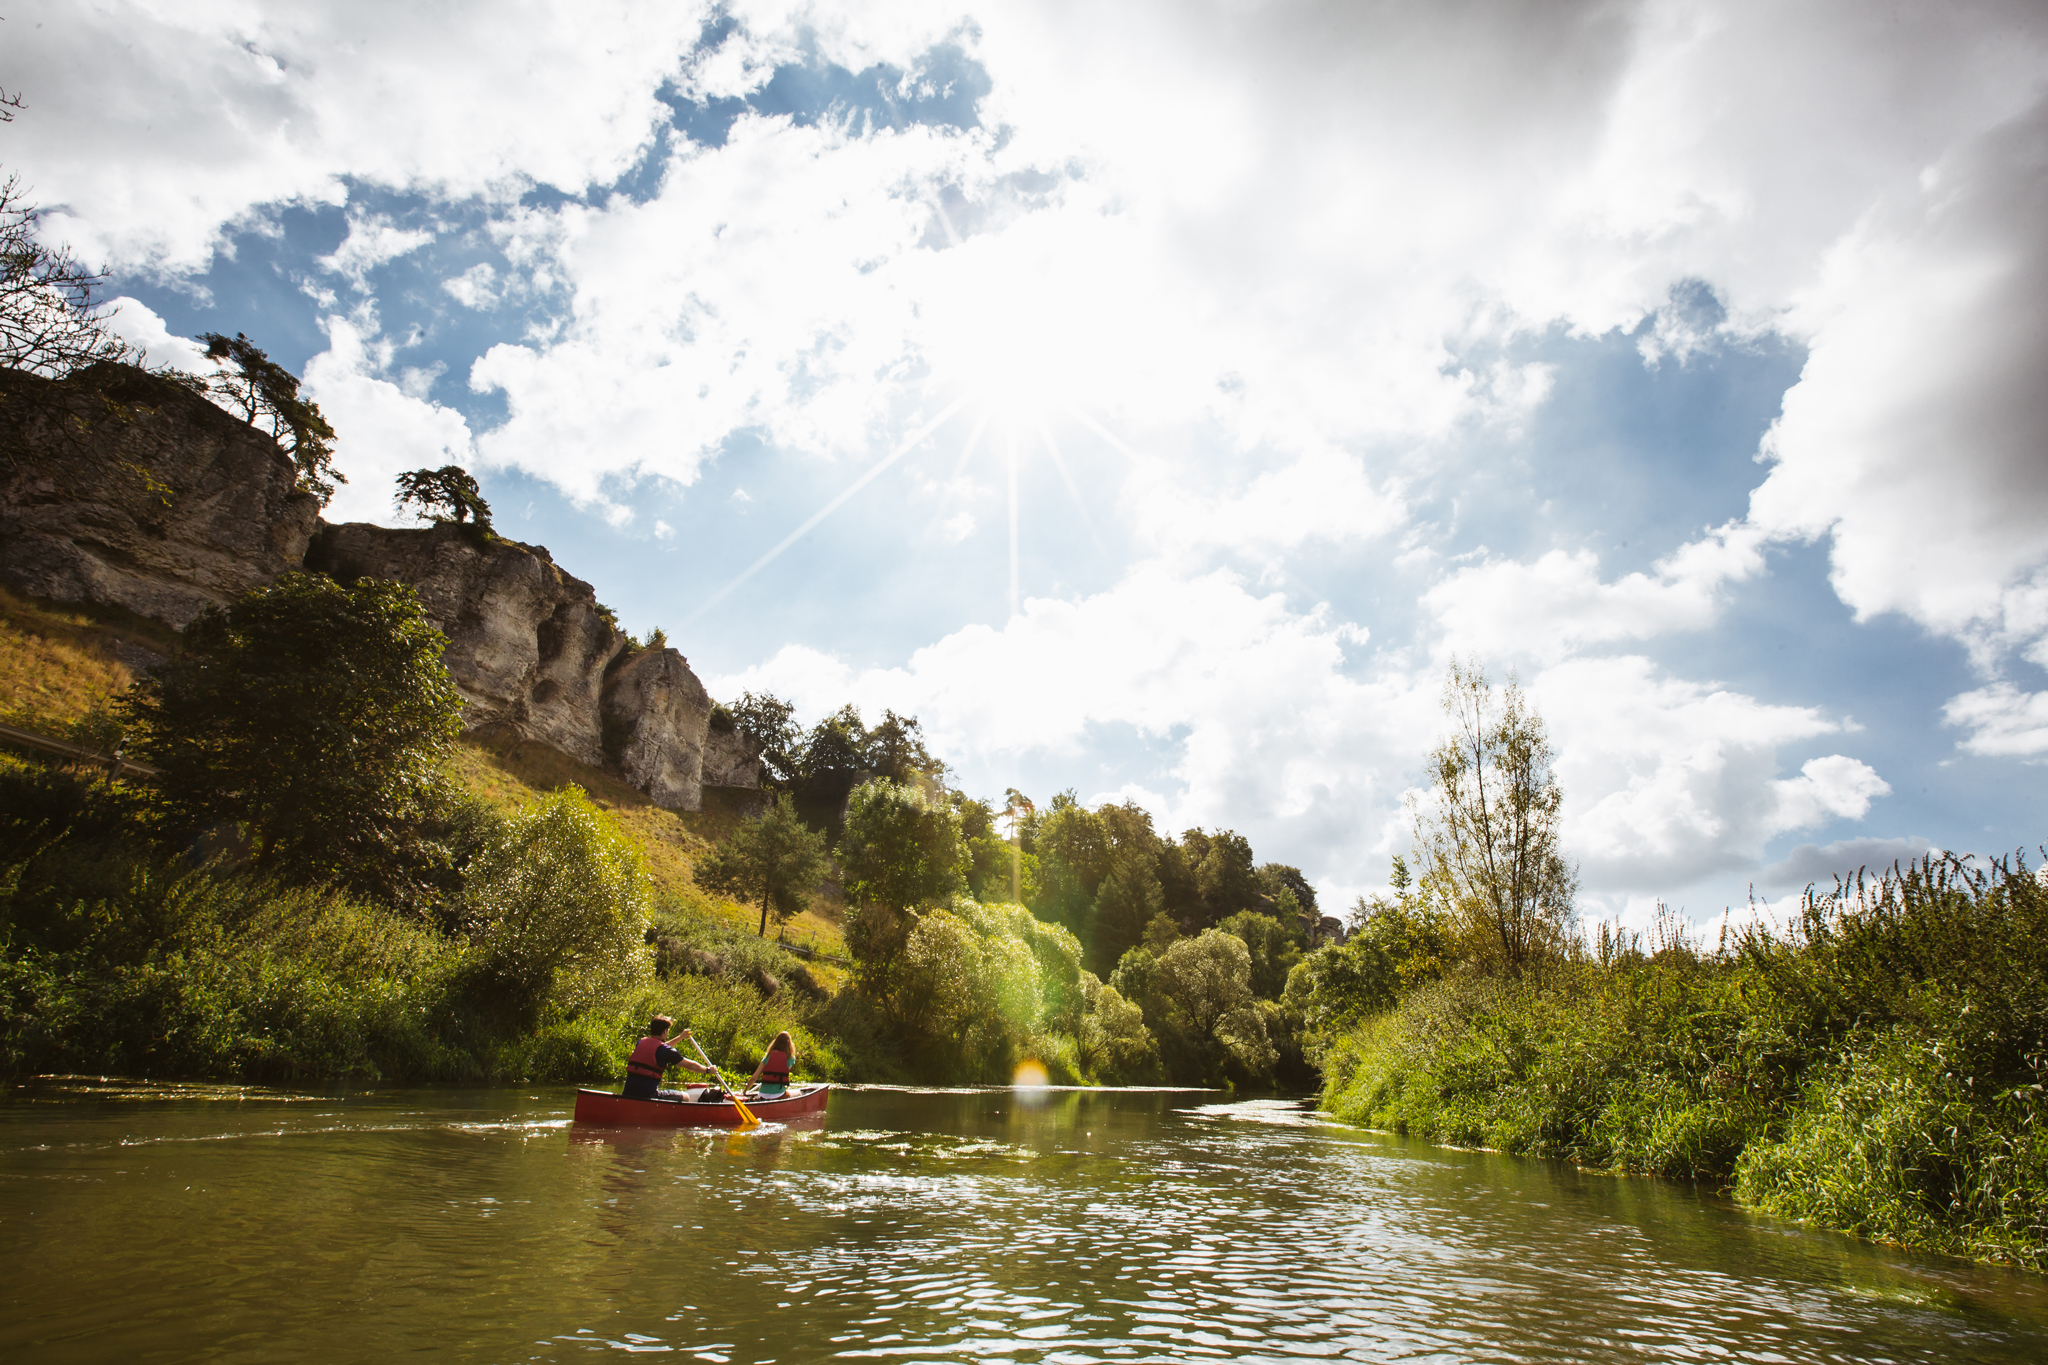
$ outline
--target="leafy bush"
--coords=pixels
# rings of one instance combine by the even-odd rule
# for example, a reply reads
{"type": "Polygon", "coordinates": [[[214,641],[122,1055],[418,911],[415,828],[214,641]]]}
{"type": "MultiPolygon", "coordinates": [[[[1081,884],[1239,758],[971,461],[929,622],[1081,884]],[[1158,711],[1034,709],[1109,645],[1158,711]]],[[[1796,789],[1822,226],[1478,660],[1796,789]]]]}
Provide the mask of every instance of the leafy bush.
{"type": "Polygon", "coordinates": [[[1809,895],[1789,932],[1748,931],[1725,951],[1705,955],[1677,938],[1647,956],[1634,944],[1504,980],[1463,972],[1420,987],[1339,1037],[1327,1053],[1325,1104],[1341,1116],[1442,1141],[1564,1158],[1587,1165],[1728,1183],[1745,1202],[1783,1214],[1899,1242],[2039,1266],[2048,1258],[2048,980],[2048,890],[2017,860],[1980,871],[1957,859],[1931,859],[1898,873],[1809,895]]]}
{"type": "Polygon", "coordinates": [[[1165,1073],[1176,1082],[1207,1084],[1219,1082],[1263,1084],[1269,1082],[1278,1057],[1268,1033],[1268,1021],[1251,991],[1251,955],[1242,937],[1213,928],[1191,938],[1175,938],[1156,953],[1146,946],[1126,951],[1110,983],[1121,997],[1136,1004],[1157,1037],[1165,1073]]]}
{"type": "Polygon", "coordinates": [[[569,1017],[621,991],[652,968],[645,941],[647,893],[637,850],[577,787],[561,789],[511,818],[473,862],[465,895],[471,944],[464,972],[477,1003],[512,1021],[529,1024],[547,1010],[569,1017]]]}
{"type": "Polygon", "coordinates": [[[156,783],[168,820],[189,834],[223,824],[240,827],[251,838],[259,867],[302,881],[342,879],[365,889],[394,864],[447,862],[445,854],[419,847],[420,828],[446,800],[441,767],[460,727],[461,701],[441,656],[448,641],[427,621],[416,593],[405,585],[367,580],[347,588],[317,575],[290,574],[225,608],[205,611],[186,628],[179,652],[133,690],[126,704],[139,730],[139,750],[161,771],[156,783]]]}

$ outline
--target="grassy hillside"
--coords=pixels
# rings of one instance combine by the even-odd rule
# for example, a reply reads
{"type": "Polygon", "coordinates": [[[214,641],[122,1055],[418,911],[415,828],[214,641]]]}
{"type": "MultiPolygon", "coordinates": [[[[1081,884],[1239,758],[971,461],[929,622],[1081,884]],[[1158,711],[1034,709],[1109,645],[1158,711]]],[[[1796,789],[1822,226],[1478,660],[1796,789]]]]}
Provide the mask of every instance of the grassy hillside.
{"type": "Polygon", "coordinates": [[[163,628],[115,614],[103,614],[39,605],[0,588],[0,721],[57,737],[66,737],[130,685],[133,675],[115,656],[115,644],[129,641],[160,652],[168,647],[172,636],[163,628]]]}
{"type": "MultiPolygon", "coordinates": [[[[752,931],[759,926],[759,911],[701,891],[691,875],[697,858],[728,836],[741,817],[714,792],[706,811],[666,811],[614,777],[533,741],[487,744],[471,741],[459,746],[450,763],[451,777],[494,808],[509,813],[567,785],[580,786],[598,806],[611,812],[644,857],[659,917],[713,919],[752,931]]],[[[166,654],[176,637],[164,627],[122,614],[39,604],[0,589],[0,721],[53,736],[87,739],[134,676],[116,657],[116,646],[127,642],[166,654]]],[[[813,907],[780,930],[786,941],[833,956],[843,956],[842,907],[836,886],[829,886],[813,907]]],[[[823,983],[836,986],[838,972],[821,962],[812,969],[823,983]]]]}
{"type": "MultiPolygon", "coordinates": [[[[451,762],[451,772],[468,790],[503,812],[519,809],[546,793],[571,785],[581,787],[595,804],[611,813],[623,832],[641,849],[652,886],[657,918],[679,916],[717,919],[751,933],[759,928],[759,911],[707,893],[696,886],[691,873],[697,860],[729,835],[742,818],[729,808],[719,809],[715,792],[706,809],[695,813],[658,808],[641,793],[600,770],[581,763],[545,745],[525,740],[501,745],[464,740],[451,762]]],[[[789,942],[835,956],[844,956],[843,909],[836,886],[830,884],[809,910],[785,924],[780,935],[789,942]]],[[[812,969],[822,982],[836,985],[836,970],[820,962],[812,969]]]]}

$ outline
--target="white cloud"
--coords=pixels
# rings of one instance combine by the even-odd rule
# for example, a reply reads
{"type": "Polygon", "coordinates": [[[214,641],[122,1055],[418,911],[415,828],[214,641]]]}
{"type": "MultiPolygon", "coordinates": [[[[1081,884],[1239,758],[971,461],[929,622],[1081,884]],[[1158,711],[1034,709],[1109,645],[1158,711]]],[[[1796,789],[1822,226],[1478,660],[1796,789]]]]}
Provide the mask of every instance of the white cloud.
{"type": "Polygon", "coordinates": [[[709,7],[685,3],[650,8],[615,0],[562,5],[533,0],[424,6],[393,0],[275,6],[244,0],[195,7],[120,0],[93,5],[31,0],[8,11],[9,68],[30,97],[31,111],[9,127],[10,155],[45,204],[64,207],[50,225],[92,258],[128,268],[202,269],[220,241],[221,227],[282,203],[340,204],[350,180],[459,198],[512,193],[536,181],[574,192],[627,171],[668,111],[653,96],[697,35],[709,7]]]}
{"type": "Polygon", "coordinates": [[[367,273],[378,266],[408,254],[434,241],[436,235],[430,229],[402,229],[386,216],[374,214],[350,214],[347,235],[334,252],[316,261],[322,269],[345,276],[359,292],[367,289],[367,273]]]}
{"type": "Polygon", "coordinates": [[[1530,564],[1496,559],[1455,571],[1423,593],[1421,605],[1440,633],[1440,650],[1469,653],[1504,663],[1523,657],[1550,664],[1591,646],[1704,629],[1718,617],[1722,585],[1754,576],[1763,570],[1762,535],[1751,528],[1730,525],[1686,546],[1655,565],[1652,575],[1635,571],[1611,583],[1600,579],[1598,557],[1590,551],[1551,551],[1530,564]]]}
{"type": "Polygon", "coordinates": [[[1971,644],[1980,667],[1995,668],[2002,653],[2048,635],[2040,574],[2048,562],[2048,486],[2040,477],[2048,418],[2048,313],[2048,262],[2038,234],[2048,205],[2048,102],[2039,102],[2012,120],[1936,158],[1921,180],[1885,198],[1829,251],[1815,281],[1799,293],[1788,323],[1810,335],[1810,360],[1765,445],[1775,466],[1752,500],[1752,522],[1778,536],[1830,537],[1833,586],[1860,617],[1893,611],[1971,644]]]}
{"type": "Polygon", "coordinates": [[[201,346],[190,338],[171,334],[164,319],[138,300],[124,296],[109,301],[108,326],[114,335],[142,352],[144,365],[167,366],[196,373],[210,369],[201,346]]]}
{"type": "Polygon", "coordinates": [[[2048,752],[2048,692],[2024,692],[2009,682],[2003,681],[1953,697],[1944,708],[1943,718],[1949,725],[1969,727],[1970,732],[1960,744],[1967,751],[1978,755],[2016,757],[2040,762],[2048,752]]]}
{"type": "Polygon", "coordinates": [[[675,535],[675,529],[664,520],[657,519],[653,528],[654,535],[660,539],[672,539],[675,535]]]}
{"type": "Polygon", "coordinates": [[[1386,849],[1405,846],[1400,805],[1405,776],[1433,731],[1435,682],[1390,669],[1355,677],[1343,655],[1363,634],[1321,612],[1291,613],[1279,596],[1254,596],[1231,574],[1216,571],[1189,580],[1157,564],[1138,567],[1113,589],[1074,601],[1032,599],[1004,629],[970,625],[916,652],[901,667],[860,670],[807,646],[789,645],[754,669],[707,680],[715,696],[767,689],[792,698],[806,717],[817,717],[851,699],[872,718],[885,706],[920,716],[938,752],[963,769],[973,790],[998,790],[1014,781],[1015,764],[1026,755],[1075,756],[1107,727],[1169,742],[1174,755],[1150,804],[1163,829],[1225,824],[1246,832],[1263,856],[1296,860],[1334,894],[1345,895],[1384,875],[1386,849]]]}
{"type": "Polygon", "coordinates": [[[1770,833],[1809,828],[1835,818],[1859,819],[1867,813],[1873,798],[1890,794],[1890,787],[1867,763],[1841,755],[1831,755],[1806,761],[1799,777],[1772,782],[1778,805],[1765,828],[1770,833]]]}
{"type": "Polygon", "coordinates": [[[329,521],[368,521],[388,525],[407,524],[393,506],[395,478],[406,470],[454,463],[468,466],[474,464],[473,441],[463,416],[424,398],[388,378],[397,348],[375,334],[374,318],[364,315],[353,319],[337,317],[322,319],[330,347],[307,363],[305,389],[337,431],[335,467],[347,478],[324,513],[329,521]]]}
{"type": "Polygon", "coordinates": [[[498,290],[498,273],[489,262],[481,262],[459,275],[443,281],[442,288],[464,306],[474,310],[485,310],[496,307],[502,297],[498,290]]]}
{"type": "Polygon", "coordinates": [[[1185,465],[1156,459],[1144,460],[1127,479],[1124,497],[1133,527],[1151,544],[1172,554],[1196,554],[1217,549],[1239,550],[1263,556],[1294,549],[1309,541],[1358,542],[1395,532],[1407,521],[1407,508],[1396,486],[1374,486],[1362,458],[1319,446],[1283,467],[1258,473],[1246,484],[1208,495],[1187,487],[1185,465]]]}
{"type": "Polygon", "coordinates": [[[1566,798],[1568,848],[1584,865],[1588,889],[1604,895],[1623,890],[1658,893],[1718,873],[1753,866],[1771,837],[1837,818],[1859,818],[1888,786],[1862,761],[1836,754],[1807,760],[1798,777],[1778,779],[1780,749],[1840,732],[1846,727],[1812,708],[1770,705],[1746,695],[1662,674],[1649,659],[1631,656],[1572,660],[1544,670],[1527,687],[1551,729],[1559,755],[1557,770],[1566,798]]]}
{"type": "MultiPolygon", "coordinates": [[[[791,644],[757,667],[708,680],[715,696],[764,689],[789,697],[811,718],[852,699],[872,716],[885,706],[920,716],[939,751],[965,770],[971,790],[1001,790],[1026,755],[1076,755],[1112,726],[1171,743],[1168,770],[1098,797],[1138,793],[1166,829],[1226,823],[1246,832],[1263,856],[1300,862],[1337,903],[1382,881],[1388,855],[1410,844],[1401,797],[1441,727],[1436,670],[1411,671],[1385,651],[1360,668],[1346,664],[1346,646],[1364,643],[1364,631],[1320,612],[1290,613],[1279,596],[1256,597],[1227,572],[1186,579],[1157,562],[1137,568],[1112,590],[1069,603],[1035,598],[1002,630],[972,625],[914,653],[902,667],[859,669],[811,647],[791,644]]],[[[1767,841],[1786,831],[1862,814],[1886,786],[1863,762],[1837,754],[1808,760],[1796,777],[1780,778],[1779,751],[1843,729],[1813,709],[1765,705],[1754,698],[1663,675],[1646,659],[1572,660],[1538,675],[1529,690],[1557,740],[1568,811],[1567,841],[1595,901],[1687,884],[1707,874],[1755,866],[1767,841]]]]}

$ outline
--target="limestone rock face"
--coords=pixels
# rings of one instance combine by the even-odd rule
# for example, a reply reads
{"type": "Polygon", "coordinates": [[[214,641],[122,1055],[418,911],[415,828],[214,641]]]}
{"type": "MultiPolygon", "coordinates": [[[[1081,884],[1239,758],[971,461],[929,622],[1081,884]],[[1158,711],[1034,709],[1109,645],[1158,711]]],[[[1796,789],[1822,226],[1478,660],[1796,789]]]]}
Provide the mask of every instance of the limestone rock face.
{"type": "Polygon", "coordinates": [[[713,702],[682,656],[672,649],[645,649],[618,663],[607,680],[603,700],[607,755],[617,773],[660,805],[696,809],[701,806],[704,749],[713,702]]]}
{"type": "Polygon", "coordinates": [[[0,371],[0,579],[31,597],[120,608],[181,628],[208,606],[224,604],[300,565],[318,520],[318,499],[293,491],[296,469],[274,440],[175,384],[126,366],[102,366],[60,383],[18,371],[0,371]]]}
{"type": "Polygon", "coordinates": [[[727,722],[721,726],[715,716],[705,743],[701,780],[705,786],[759,789],[761,777],[759,746],[727,722]]]}
{"type": "Polygon", "coordinates": [[[704,772],[712,700],[683,657],[673,649],[638,649],[601,614],[591,585],[563,572],[542,549],[485,537],[453,523],[417,530],[352,523],[320,528],[305,567],[346,580],[367,577],[407,582],[419,593],[428,615],[449,638],[445,661],[466,702],[465,727],[472,734],[539,740],[586,763],[609,769],[665,808],[699,809],[703,784],[758,785],[758,757],[743,736],[722,736],[712,773],[704,772]]]}
{"type": "Polygon", "coordinates": [[[540,741],[595,767],[605,760],[600,706],[607,667],[626,647],[626,639],[598,614],[593,587],[561,571],[544,553],[512,542],[491,540],[453,523],[418,529],[396,529],[361,523],[322,527],[307,556],[306,567],[346,581],[368,577],[406,582],[418,592],[428,615],[450,640],[445,659],[466,704],[465,727],[473,733],[506,735],[540,741]]]}
{"type": "MultiPolygon", "coordinates": [[[[445,659],[464,702],[468,732],[539,741],[592,766],[607,768],[667,808],[699,809],[703,785],[758,788],[758,751],[724,719],[712,727],[713,703],[684,658],[672,649],[638,650],[600,610],[592,586],[562,571],[546,552],[448,523],[418,530],[320,522],[317,499],[293,491],[297,470],[274,441],[176,384],[126,366],[103,366],[61,383],[0,369],[0,581],[34,598],[120,608],[181,629],[208,606],[223,605],[302,567],[347,581],[367,577],[409,583],[449,642],[445,659]]],[[[157,656],[139,651],[133,666],[153,664],[157,656]]]]}

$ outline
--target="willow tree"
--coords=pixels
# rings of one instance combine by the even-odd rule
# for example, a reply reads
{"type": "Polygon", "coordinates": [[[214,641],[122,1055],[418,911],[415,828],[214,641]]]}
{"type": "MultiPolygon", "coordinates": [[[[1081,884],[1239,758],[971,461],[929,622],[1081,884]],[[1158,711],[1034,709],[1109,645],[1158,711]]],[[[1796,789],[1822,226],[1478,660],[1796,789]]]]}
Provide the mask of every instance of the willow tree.
{"type": "Polygon", "coordinates": [[[1452,724],[1428,761],[1431,783],[1428,803],[1411,806],[1423,873],[1421,890],[1460,927],[1468,953],[1484,964],[1513,973],[1561,949],[1571,921],[1578,872],[1561,854],[1562,793],[1553,771],[1554,755],[1540,717],[1531,709],[1512,674],[1501,689],[1490,687],[1478,662],[1452,660],[1441,703],[1452,724]]]}

